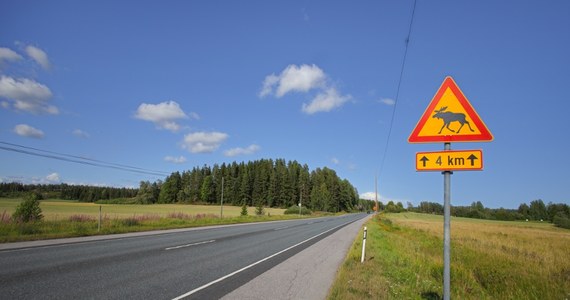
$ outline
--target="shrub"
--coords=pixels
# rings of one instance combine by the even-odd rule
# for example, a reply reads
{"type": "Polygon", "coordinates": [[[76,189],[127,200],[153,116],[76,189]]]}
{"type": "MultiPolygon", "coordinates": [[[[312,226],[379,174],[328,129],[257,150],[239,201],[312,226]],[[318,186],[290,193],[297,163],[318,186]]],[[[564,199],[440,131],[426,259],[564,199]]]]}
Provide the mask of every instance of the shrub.
{"type": "Polygon", "coordinates": [[[553,218],[553,222],[555,226],[567,229],[570,229],[570,219],[563,214],[563,213],[559,213],[553,218]]]}
{"type": "Polygon", "coordinates": [[[15,212],[13,213],[12,218],[17,222],[21,222],[25,223],[38,221],[43,218],[42,211],[40,207],[40,201],[41,195],[35,193],[31,193],[33,194],[28,195],[25,200],[18,205],[15,212]]]}
{"type": "Polygon", "coordinates": [[[242,204],[244,205],[242,206],[240,215],[243,216],[248,216],[248,212],[246,204],[242,204]]]}
{"type": "Polygon", "coordinates": [[[257,216],[261,216],[264,215],[264,209],[260,201],[260,203],[256,208],[255,213],[257,216]]]}
{"type": "MultiPolygon", "coordinates": [[[[294,206],[289,207],[284,213],[285,214],[299,214],[299,206],[294,205],[294,206]]],[[[305,207],[301,207],[301,214],[304,215],[311,215],[312,213],[312,211],[305,207]]]]}

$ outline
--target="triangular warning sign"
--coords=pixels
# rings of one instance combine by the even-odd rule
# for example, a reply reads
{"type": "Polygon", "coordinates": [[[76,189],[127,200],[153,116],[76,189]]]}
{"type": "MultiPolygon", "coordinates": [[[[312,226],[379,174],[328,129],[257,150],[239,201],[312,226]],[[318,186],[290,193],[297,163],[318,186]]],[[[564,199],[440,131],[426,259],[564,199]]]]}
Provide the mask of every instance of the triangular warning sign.
{"type": "Polygon", "coordinates": [[[435,95],[410,136],[408,140],[411,143],[450,142],[463,142],[492,141],[493,137],[488,129],[452,78],[447,76],[435,95]]]}

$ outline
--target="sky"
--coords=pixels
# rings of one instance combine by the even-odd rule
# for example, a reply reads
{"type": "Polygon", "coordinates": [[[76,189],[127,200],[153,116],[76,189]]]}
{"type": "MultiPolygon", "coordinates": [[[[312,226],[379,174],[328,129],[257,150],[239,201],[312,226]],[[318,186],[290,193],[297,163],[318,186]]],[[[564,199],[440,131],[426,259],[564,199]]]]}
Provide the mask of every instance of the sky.
{"type": "Polygon", "coordinates": [[[313,169],[327,167],[354,185],[362,197],[373,199],[377,176],[379,200],[418,204],[422,201],[443,203],[443,176],[438,172],[416,172],[415,152],[443,150],[443,143],[410,144],[409,136],[445,78],[451,75],[495,138],[490,142],[451,143],[452,150],[482,149],[484,162],[483,171],[455,171],[451,177],[451,205],[468,205],[478,200],[488,207],[515,208],[536,199],[557,203],[570,203],[570,98],[570,1],[417,1],[412,22],[413,1],[57,1],[1,0],[0,9],[0,182],[60,183],[138,187],[140,181],[164,179],[171,172],[189,170],[197,166],[266,159],[295,160],[313,169]],[[45,157],[67,155],[64,161],[45,157]],[[400,82],[406,44],[407,54],[400,82]],[[44,156],[26,154],[21,151],[39,153],[44,156]]]}

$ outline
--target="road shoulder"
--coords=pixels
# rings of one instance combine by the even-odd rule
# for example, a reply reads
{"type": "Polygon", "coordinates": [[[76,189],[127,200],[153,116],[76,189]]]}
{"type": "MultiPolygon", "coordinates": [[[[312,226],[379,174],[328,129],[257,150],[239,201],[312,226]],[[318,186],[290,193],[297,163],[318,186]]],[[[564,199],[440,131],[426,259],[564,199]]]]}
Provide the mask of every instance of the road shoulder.
{"type": "Polygon", "coordinates": [[[368,219],[368,217],[356,221],[344,227],[327,237],[255,278],[246,284],[226,295],[221,299],[257,299],[261,300],[270,299],[325,299],[334,280],[338,269],[343,261],[359,230],[368,219]]]}

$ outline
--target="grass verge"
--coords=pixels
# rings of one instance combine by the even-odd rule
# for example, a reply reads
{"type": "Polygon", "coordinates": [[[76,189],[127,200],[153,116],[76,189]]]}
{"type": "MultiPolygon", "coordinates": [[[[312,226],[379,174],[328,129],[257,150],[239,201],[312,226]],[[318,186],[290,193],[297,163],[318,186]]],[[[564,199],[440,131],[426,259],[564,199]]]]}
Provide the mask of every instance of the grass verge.
{"type": "MultiPolygon", "coordinates": [[[[548,225],[519,222],[484,222],[468,219],[452,218],[451,297],[457,299],[569,299],[570,295],[570,231],[548,225]]],[[[360,263],[362,231],[355,241],[345,260],[329,293],[329,299],[441,299],[443,264],[443,219],[439,216],[407,213],[399,214],[377,215],[367,222],[368,233],[365,263],[360,263]]]]}
{"type": "Polygon", "coordinates": [[[220,218],[220,206],[163,204],[159,205],[123,205],[84,203],[74,201],[56,200],[42,200],[40,204],[44,217],[42,221],[31,223],[20,223],[12,221],[11,215],[22,199],[16,199],[0,198],[0,243],[21,241],[121,233],[205,226],[297,219],[298,215],[283,216],[284,209],[264,208],[265,216],[255,216],[255,207],[248,207],[248,216],[240,216],[242,207],[224,206],[223,218],[220,218]],[[99,211],[100,207],[102,211],[101,218],[101,228],[99,231],[99,211]]]}

